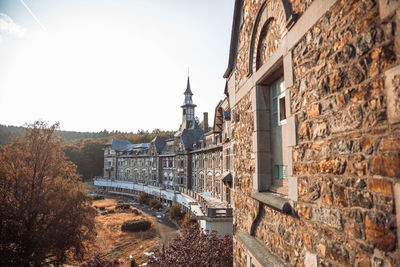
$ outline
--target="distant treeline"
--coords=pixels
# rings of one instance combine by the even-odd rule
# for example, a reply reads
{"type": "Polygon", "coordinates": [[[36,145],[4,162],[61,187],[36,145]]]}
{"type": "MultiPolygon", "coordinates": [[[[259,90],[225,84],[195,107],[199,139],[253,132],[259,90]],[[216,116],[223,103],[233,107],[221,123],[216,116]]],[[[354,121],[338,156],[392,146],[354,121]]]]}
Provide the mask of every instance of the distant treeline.
{"type": "MultiPolygon", "coordinates": [[[[55,135],[62,137],[64,141],[63,151],[69,160],[76,164],[78,173],[81,174],[84,179],[90,179],[94,177],[103,175],[104,154],[103,149],[105,143],[112,139],[124,139],[128,140],[132,143],[148,143],[157,136],[171,136],[175,133],[172,131],[164,131],[157,129],[155,129],[151,132],[140,130],[136,133],[129,133],[117,131],[113,131],[109,132],[106,130],[99,132],[85,132],[63,131],[56,131],[55,135]]],[[[0,145],[4,145],[10,143],[12,139],[11,137],[24,136],[24,128],[22,127],[0,125],[0,145]]]]}
{"type": "MultiPolygon", "coordinates": [[[[155,136],[160,135],[173,135],[174,131],[163,131],[159,129],[155,129],[151,132],[143,130],[138,130],[137,133],[129,132],[113,131],[109,131],[105,130],[98,132],[84,132],[68,131],[56,130],[55,133],[58,136],[62,137],[65,143],[72,143],[79,140],[86,139],[105,139],[109,140],[112,138],[128,139],[133,143],[143,143],[150,142],[155,136]]],[[[0,145],[7,144],[11,142],[11,137],[15,137],[24,134],[24,127],[0,125],[0,145]]]]}

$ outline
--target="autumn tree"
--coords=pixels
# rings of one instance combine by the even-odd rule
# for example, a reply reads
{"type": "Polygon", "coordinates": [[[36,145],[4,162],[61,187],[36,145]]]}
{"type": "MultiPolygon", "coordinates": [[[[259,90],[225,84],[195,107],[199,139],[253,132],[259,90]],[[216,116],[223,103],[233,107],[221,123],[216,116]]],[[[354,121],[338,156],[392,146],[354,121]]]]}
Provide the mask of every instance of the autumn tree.
{"type": "Polygon", "coordinates": [[[181,231],[182,235],[176,238],[166,246],[162,246],[149,261],[149,266],[159,266],[163,267],[172,266],[199,266],[203,267],[207,266],[212,267],[217,267],[222,266],[226,267],[233,266],[233,243],[232,236],[226,234],[222,239],[216,231],[209,232],[205,232],[200,229],[197,223],[190,223],[185,225],[181,231]]]}
{"type": "Polygon", "coordinates": [[[84,139],[78,141],[73,144],[64,145],[63,150],[69,160],[76,164],[78,173],[82,175],[84,179],[90,179],[96,176],[100,176],[103,174],[104,154],[103,148],[106,141],[101,139],[100,140],[88,139],[84,139]]]}
{"type": "Polygon", "coordinates": [[[76,166],[67,160],[61,148],[60,140],[53,135],[58,123],[51,126],[39,121],[26,128],[24,137],[14,139],[11,144],[0,147],[0,266],[17,266],[40,265],[51,263],[61,263],[65,260],[67,252],[73,254],[78,258],[82,256],[84,251],[83,241],[92,238],[94,234],[94,211],[90,205],[90,201],[79,180],[79,176],[76,172],[76,166]]]}

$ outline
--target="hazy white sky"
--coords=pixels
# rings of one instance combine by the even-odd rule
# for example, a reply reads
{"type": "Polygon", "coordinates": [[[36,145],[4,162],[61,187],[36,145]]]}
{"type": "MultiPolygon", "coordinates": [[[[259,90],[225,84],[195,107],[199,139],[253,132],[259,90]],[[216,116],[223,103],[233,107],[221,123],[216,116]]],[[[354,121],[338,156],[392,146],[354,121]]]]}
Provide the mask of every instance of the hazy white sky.
{"type": "Polygon", "coordinates": [[[210,123],[213,119],[215,106],[223,96],[225,82],[222,76],[227,66],[234,0],[0,0],[0,124],[19,126],[40,119],[52,122],[59,121],[63,130],[89,131],[112,130],[129,131],[161,129],[176,130],[181,122],[181,108],[184,98],[188,68],[190,68],[190,78],[194,101],[197,105],[196,114],[202,121],[202,112],[209,112],[210,123]]]}

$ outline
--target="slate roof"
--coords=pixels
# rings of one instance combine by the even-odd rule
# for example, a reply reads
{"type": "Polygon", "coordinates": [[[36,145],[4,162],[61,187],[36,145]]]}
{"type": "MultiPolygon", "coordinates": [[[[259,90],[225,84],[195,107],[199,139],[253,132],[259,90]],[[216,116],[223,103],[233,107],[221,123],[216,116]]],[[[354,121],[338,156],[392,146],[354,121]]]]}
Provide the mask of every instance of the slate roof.
{"type": "Polygon", "coordinates": [[[186,95],[193,95],[193,93],[191,91],[189,78],[188,76],[187,83],[187,87],[184,93],[186,95]]]}
{"type": "Polygon", "coordinates": [[[169,136],[156,136],[153,140],[152,142],[154,142],[155,148],[157,152],[157,153],[161,153],[163,150],[166,144],[166,139],[172,138],[169,136]]]}
{"type": "Polygon", "coordinates": [[[132,146],[131,142],[130,142],[127,140],[116,139],[112,139],[111,141],[107,143],[107,145],[111,145],[113,150],[118,151],[127,151],[131,150],[132,146]]]}
{"type": "Polygon", "coordinates": [[[208,130],[196,129],[184,129],[181,134],[180,137],[185,150],[192,150],[193,148],[193,144],[200,140],[202,138],[203,138],[205,133],[209,131],[208,130]]]}

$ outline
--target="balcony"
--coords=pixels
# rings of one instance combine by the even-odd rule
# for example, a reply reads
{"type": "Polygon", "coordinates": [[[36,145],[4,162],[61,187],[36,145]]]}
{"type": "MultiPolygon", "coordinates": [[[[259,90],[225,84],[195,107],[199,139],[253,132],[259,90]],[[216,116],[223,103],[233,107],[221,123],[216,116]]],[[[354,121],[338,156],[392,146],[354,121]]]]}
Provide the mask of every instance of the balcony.
{"type": "Polygon", "coordinates": [[[232,217],[233,213],[232,208],[221,207],[217,207],[211,203],[207,199],[207,198],[200,194],[184,187],[179,187],[179,192],[180,192],[187,195],[196,200],[197,200],[203,212],[206,216],[211,218],[226,217],[232,217]]]}

